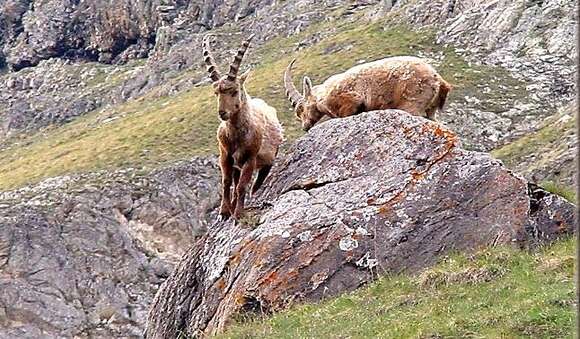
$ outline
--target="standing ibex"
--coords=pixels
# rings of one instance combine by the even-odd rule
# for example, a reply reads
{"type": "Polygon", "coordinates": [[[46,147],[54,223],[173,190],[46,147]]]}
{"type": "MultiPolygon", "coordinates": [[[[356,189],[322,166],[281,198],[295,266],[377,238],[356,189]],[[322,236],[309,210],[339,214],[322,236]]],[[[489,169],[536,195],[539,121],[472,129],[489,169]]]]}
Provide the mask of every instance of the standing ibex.
{"type": "Polygon", "coordinates": [[[233,213],[234,218],[239,219],[243,211],[246,192],[255,170],[259,171],[252,188],[252,193],[257,191],[268,175],[283,139],[283,131],[276,114],[276,110],[260,99],[252,98],[247,94],[244,85],[250,70],[238,77],[238,72],[242,59],[252,39],[252,35],[242,44],[229,68],[229,73],[221,78],[209,49],[209,40],[207,35],[203,42],[203,55],[217,97],[219,117],[222,121],[217,132],[220,156],[220,166],[222,177],[222,198],[220,214],[223,218],[227,218],[233,213]],[[234,188],[233,200],[230,189],[233,182],[234,188]]]}
{"type": "Polygon", "coordinates": [[[331,76],[321,85],[313,86],[311,80],[304,76],[302,96],[295,88],[291,78],[291,72],[295,59],[290,63],[284,74],[284,82],[287,96],[295,108],[296,116],[301,119],[304,130],[308,130],[325,115],[332,118],[348,116],[371,110],[392,109],[401,109],[415,115],[425,116],[430,119],[434,119],[435,111],[443,108],[451,86],[436,72],[434,68],[421,59],[415,57],[404,56],[388,58],[355,66],[343,73],[331,76]]]}

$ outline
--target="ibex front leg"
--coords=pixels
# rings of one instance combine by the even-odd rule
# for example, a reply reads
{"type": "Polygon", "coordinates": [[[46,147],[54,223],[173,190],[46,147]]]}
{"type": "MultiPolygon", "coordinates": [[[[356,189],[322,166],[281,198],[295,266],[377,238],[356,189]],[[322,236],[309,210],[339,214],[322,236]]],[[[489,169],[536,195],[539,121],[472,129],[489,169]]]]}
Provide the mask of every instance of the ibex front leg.
{"type": "Polygon", "coordinates": [[[230,155],[225,152],[220,152],[220,166],[222,177],[222,199],[221,203],[220,212],[221,217],[225,219],[229,218],[232,212],[231,188],[232,184],[233,176],[233,159],[230,155]]]}
{"type": "Polygon", "coordinates": [[[244,202],[246,193],[252,178],[256,163],[256,158],[252,157],[243,165],[240,176],[239,182],[236,188],[236,192],[237,200],[235,203],[234,219],[238,219],[241,217],[244,210],[244,202]]]}

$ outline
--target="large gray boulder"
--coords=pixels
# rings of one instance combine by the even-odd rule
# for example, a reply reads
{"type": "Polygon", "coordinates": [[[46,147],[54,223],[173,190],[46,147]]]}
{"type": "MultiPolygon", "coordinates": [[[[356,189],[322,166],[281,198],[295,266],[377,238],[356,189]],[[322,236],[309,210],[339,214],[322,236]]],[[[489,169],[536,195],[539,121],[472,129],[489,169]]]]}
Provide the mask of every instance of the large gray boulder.
{"type": "Polygon", "coordinates": [[[175,338],[179,332],[190,335],[221,332],[233,316],[247,312],[269,312],[282,309],[298,301],[315,300],[352,290],[387,272],[414,272],[436,262],[438,257],[452,251],[471,251],[490,246],[506,245],[528,247],[571,233],[573,225],[573,205],[559,197],[551,194],[517,176],[488,154],[463,150],[455,134],[439,124],[395,110],[366,113],[348,118],[330,120],[315,127],[292,147],[287,156],[279,161],[262,191],[253,202],[257,215],[255,225],[236,223],[229,221],[215,223],[204,238],[191,248],[159,291],[150,311],[146,333],[148,338],[175,338]]]}

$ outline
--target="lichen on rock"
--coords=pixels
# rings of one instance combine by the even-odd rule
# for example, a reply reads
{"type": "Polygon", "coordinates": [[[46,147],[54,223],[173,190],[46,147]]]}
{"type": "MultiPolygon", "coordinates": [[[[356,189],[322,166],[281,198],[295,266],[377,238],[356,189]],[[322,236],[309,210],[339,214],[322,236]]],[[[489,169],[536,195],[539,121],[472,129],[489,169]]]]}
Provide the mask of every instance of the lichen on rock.
{"type": "Polygon", "coordinates": [[[282,309],[297,301],[314,300],[352,290],[372,280],[376,275],[391,272],[415,272],[436,262],[438,257],[450,251],[471,251],[490,246],[505,244],[524,248],[550,241],[573,231],[573,206],[561,198],[544,191],[511,172],[488,154],[463,150],[455,134],[437,123],[396,110],[365,113],[344,119],[335,119],[319,124],[293,145],[286,156],[279,160],[254,203],[268,206],[262,212],[261,223],[252,230],[231,222],[216,222],[183,259],[172,275],[160,289],[150,312],[147,333],[147,338],[172,338],[178,333],[215,333],[221,331],[235,314],[256,310],[266,313],[282,309]],[[219,277],[211,264],[220,261],[219,277]]]}

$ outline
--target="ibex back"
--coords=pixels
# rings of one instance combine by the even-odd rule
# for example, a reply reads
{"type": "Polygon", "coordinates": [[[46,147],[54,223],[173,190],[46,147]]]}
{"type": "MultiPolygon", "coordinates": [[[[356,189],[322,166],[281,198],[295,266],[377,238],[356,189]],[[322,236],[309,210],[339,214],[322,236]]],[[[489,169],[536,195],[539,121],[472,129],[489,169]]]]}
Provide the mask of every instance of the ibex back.
{"type": "Polygon", "coordinates": [[[344,117],[367,111],[386,109],[401,109],[415,115],[423,116],[434,120],[436,109],[442,110],[451,87],[436,71],[433,67],[420,58],[405,56],[388,58],[355,66],[343,73],[331,76],[321,85],[313,86],[311,81],[308,77],[304,77],[302,95],[297,91],[292,82],[291,71],[295,60],[288,66],[284,75],[284,80],[287,96],[295,108],[295,113],[302,122],[304,130],[308,130],[322,118],[326,115],[332,118],[344,117]]]}

